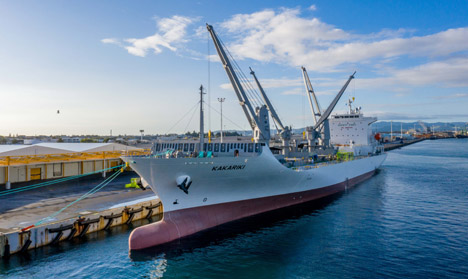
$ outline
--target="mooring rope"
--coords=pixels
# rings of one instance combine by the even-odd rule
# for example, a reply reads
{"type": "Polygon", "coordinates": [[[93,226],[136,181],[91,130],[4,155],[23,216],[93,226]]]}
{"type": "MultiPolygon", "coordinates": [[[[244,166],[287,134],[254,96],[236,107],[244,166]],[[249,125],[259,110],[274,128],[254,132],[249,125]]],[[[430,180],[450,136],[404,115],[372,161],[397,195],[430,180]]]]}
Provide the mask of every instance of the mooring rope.
{"type": "Polygon", "coordinates": [[[74,204],[88,197],[97,192],[106,186],[113,180],[122,172],[118,171],[107,178],[92,189],[83,195],[67,205],[58,211],[49,216],[44,218],[37,222],[32,226],[28,227],[29,228],[35,226],[37,226],[50,219],[55,217],[74,204]]]}
{"type": "Polygon", "coordinates": [[[0,192],[0,197],[6,195],[20,192],[38,188],[51,185],[58,183],[67,181],[94,174],[101,173],[101,172],[110,170],[123,167],[125,165],[124,164],[104,169],[97,171],[95,171],[88,173],[62,178],[50,181],[43,182],[36,184],[26,186],[14,189],[6,190],[0,192]]]}

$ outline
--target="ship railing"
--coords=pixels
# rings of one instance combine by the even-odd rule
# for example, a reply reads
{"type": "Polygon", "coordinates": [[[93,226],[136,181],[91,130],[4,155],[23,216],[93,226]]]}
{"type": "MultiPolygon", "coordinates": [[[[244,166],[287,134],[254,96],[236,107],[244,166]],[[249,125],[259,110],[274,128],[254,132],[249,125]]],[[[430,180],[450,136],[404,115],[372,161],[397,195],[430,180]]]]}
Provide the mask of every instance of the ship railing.
{"type": "Polygon", "coordinates": [[[200,159],[204,158],[223,157],[255,157],[261,154],[262,150],[249,152],[230,152],[226,151],[226,152],[207,151],[201,152],[195,151],[189,152],[191,151],[184,151],[173,149],[167,149],[156,153],[154,152],[148,156],[152,158],[164,159],[187,158],[200,159]]]}
{"type": "Polygon", "coordinates": [[[369,157],[373,157],[379,154],[371,154],[369,155],[365,155],[355,156],[350,158],[346,160],[334,160],[323,162],[314,163],[300,166],[291,167],[292,170],[297,171],[301,171],[319,168],[322,167],[341,163],[345,162],[352,161],[369,157]]]}

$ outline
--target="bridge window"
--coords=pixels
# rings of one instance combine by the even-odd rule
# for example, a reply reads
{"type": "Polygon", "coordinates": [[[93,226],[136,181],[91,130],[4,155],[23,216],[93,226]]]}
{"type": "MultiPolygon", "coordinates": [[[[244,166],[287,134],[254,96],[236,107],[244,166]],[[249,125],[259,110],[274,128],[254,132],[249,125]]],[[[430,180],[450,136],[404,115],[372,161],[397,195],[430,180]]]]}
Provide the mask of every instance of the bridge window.
{"type": "Polygon", "coordinates": [[[248,146],[248,152],[253,152],[253,143],[249,143],[248,146]]]}
{"type": "Polygon", "coordinates": [[[183,151],[186,152],[187,152],[189,148],[189,144],[187,143],[186,142],[183,146],[183,151]]]}
{"type": "Polygon", "coordinates": [[[223,143],[221,145],[221,152],[225,152],[226,150],[226,145],[227,144],[223,143]]]}
{"type": "Polygon", "coordinates": [[[193,152],[194,150],[194,145],[192,142],[190,145],[190,151],[193,152]]]}
{"type": "Polygon", "coordinates": [[[207,151],[212,151],[213,149],[213,145],[211,142],[209,145],[208,143],[208,147],[207,151]]]}
{"type": "Polygon", "coordinates": [[[215,143],[214,146],[214,152],[219,152],[219,143],[215,143]]]}

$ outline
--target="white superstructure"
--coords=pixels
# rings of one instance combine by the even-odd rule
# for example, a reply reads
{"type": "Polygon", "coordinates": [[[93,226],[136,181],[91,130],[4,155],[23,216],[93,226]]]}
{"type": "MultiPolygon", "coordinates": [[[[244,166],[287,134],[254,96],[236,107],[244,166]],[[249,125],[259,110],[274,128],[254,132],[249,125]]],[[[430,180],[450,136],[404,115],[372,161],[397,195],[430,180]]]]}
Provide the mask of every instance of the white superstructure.
{"type": "Polygon", "coordinates": [[[379,146],[377,141],[374,136],[370,125],[378,120],[374,117],[365,117],[362,113],[360,107],[352,108],[353,101],[349,100],[347,104],[349,107],[348,113],[332,115],[329,120],[330,128],[330,140],[332,145],[336,147],[341,151],[348,152],[353,152],[355,156],[373,154],[379,146]]]}

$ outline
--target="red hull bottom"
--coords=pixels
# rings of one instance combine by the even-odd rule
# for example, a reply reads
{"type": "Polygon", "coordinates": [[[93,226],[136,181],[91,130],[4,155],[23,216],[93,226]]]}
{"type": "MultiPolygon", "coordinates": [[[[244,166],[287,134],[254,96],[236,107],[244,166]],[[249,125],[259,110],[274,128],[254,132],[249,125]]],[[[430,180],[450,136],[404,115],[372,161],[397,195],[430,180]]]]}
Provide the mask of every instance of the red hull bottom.
{"type": "Polygon", "coordinates": [[[191,235],[200,231],[220,225],[225,223],[261,213],[318,199],[335,194],[353,186],[371,177],[374,173],[374,170],[347,181],[326,187],[312,190],[288,194],[259,198],[205,206],[185,209],[164,213],[164,217],[161,221],[140,227],[132,231],[129,238],[129,250],[139,250],[167,243],[180,238],[191,235]]]}

